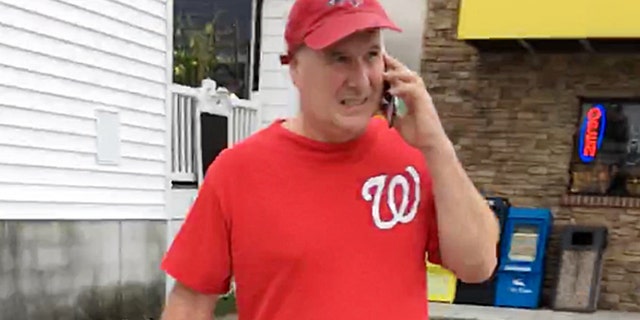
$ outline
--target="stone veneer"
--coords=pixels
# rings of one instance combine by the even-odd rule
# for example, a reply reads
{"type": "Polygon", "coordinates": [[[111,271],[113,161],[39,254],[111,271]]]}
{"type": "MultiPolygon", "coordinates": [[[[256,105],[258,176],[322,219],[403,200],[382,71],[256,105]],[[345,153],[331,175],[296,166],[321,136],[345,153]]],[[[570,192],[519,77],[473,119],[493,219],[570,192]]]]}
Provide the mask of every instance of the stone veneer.
{"type": "MultiPolygon", "coordinates": [[[[456,34],[459,0],[430,0],[424,44],[422,73],[448,133],[458,149],[459,155],[474,182],[480,190],[488,194],[508,197],[514,206],[539,206],[552,208],[556,226],[572,222],[604,224],[610,228],[609,246],[605,254],[605,262],[598,306],[602,309],[640,311],[640,209],[606,207],[567,202],[565,195],[569,179],[569,163],[573,144],[572,135],[576,129],[579,107],[578,97],[640,97],[640,54],[607,54],[580,52],[561,54],[540,54],[535,57],[526,52],[496,53],[480,52],[456,38],[456,34]]],[[[543,303],[548,306],[557,260],[557,232],[554,232],[548,252],[547,272],[543,303]]]]}

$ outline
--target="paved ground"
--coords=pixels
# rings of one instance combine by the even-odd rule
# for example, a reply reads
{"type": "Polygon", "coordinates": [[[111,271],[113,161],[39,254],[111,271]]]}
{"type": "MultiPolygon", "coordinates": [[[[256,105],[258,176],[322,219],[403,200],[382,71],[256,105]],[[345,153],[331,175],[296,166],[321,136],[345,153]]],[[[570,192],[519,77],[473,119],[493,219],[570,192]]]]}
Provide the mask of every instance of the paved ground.
{"type": "Polygon", "coordinates": [[[540,320],[538,319],[550,320],[636,320],[640,319],[640,313],[631,313],[617,312],[599,311],[595,313],[580,313],[558,312],[547,310],[531,310],[502,308],[484,307],[465,305],[446,304],[438,303],[430,303],[430,314],[432,318],[454,319],[493,320],[540,320]]]}
{"type": "MultiPolygon", "coordinates": [[[[547,320],[636,320],[640,319],[640,313],[631,313],[600,311],[593,313],[579,313],[557,312],[549,310],[532,310],[501,308],[485,307],[436,303],[430,303],[430,314],[432,320],[538,320],[542,319],[547,320]]],[[[226,316],[215,320],[236,320],[237,318],[233,316],[226,316]]]]}

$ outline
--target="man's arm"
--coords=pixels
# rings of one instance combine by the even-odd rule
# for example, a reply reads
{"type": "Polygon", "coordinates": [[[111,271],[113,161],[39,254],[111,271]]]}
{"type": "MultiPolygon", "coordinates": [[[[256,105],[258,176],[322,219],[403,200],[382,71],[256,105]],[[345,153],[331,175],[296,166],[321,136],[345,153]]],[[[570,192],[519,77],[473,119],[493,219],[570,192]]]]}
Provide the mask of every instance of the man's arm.
{"type": "Polygon", "coordinates": [[[214,313],[216,304],[218,300],[218,295],[206,295],[195,291],[177,282],[169,295],[169,296],[161,318],[161,320],[214,320],[214,313]]]}
{"type": "Polygon", "coordinates": [[[499,230],[496,217],[484,199],[477,191],[458,161],[453,146],[440,122],[438,114],[421,76],[409,69],[396,59],[385,53],[384,58],[387,68],[384,77],[391,85],[389,93],[400,98],[399,111],[394,126],[408,144],[422,151],[426,160],[432,180],[434,198],[437,216],[438,237],[440,256],[444,266],[451,270],[464,282],[481,282],[491,276],[496,264],[496,251],[499,230]]]}
{"type": "Polygon", "coordinates": [[[490,278],[496,266],[496,249],[499,238],[499,226],[496,217],[485,200],[476,189],[459,162],[452,144],[445,135],[439,142],[435,143],[429,148],[422,151],[427,162],[432,180],[438,222],[440,253],[444,266],[453,271],[461,281],[469,283],[477,283],[482,282],[490,278]]]}

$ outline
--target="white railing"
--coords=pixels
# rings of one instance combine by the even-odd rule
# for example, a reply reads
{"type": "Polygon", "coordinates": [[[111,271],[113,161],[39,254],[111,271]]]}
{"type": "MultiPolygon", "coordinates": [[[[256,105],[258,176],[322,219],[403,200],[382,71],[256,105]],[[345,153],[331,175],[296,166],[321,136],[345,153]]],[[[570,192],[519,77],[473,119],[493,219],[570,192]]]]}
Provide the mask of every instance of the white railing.
{"type": "Polygon", "coordinates": [[[200,118],[200,113],[207,113],[228,117],[227,147],[229,148],[253,134],[259,128],[261,119],[258,104],[252,101],[241,99],[230,93],[226,88],[218,87],[213,80],[205,79],[200,88],[193,88],[172,83],[171,135],[172,167],[171,178],[173,182],[198,182],[202,180],[203,172],[199,172],[199,165],[202,161],[200,118]]]}
{"type": "Polygon", "coordinates": [[[171,88],[172,97],[171,120],[171,152],[172,156],[171,163],[171,177],[172,181],[185,182],[195,182],[197,178],[196,169],[196,148],[198,147],[195,142],[196,135],[197,103],[198,90],[194,88],[173,84],[171,88]]]}
{"type": "Polygon", "coordinates": [[[231,115],[230,124],[229,128],[231,128],[229,138],[230,136],[230,146],[231,146],[247,138],[257,130],[260,120],[257,108],[254,103],[248,100],[233,98],[233,111],[231,115]]]}

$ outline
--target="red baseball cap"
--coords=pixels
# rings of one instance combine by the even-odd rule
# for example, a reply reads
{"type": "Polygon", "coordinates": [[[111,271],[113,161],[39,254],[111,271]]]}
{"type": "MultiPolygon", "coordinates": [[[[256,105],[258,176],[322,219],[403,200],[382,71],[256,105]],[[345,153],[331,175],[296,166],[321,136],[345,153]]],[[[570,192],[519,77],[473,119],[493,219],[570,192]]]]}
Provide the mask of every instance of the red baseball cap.
{"type": "Polygon", "coordinates": [[[296,0],[289,14],[288,20],[285,31],[285,39],[287,46],[287,54],[281,57],[282,64],[287,64],[292,53],[303,44],[315,50],[323,49],[358,31],[374,28],[380,28],[389,29],[401,32],[401,28],[391,21],[384,9],[377,0],[296,0]]]}

